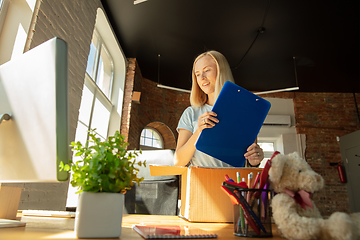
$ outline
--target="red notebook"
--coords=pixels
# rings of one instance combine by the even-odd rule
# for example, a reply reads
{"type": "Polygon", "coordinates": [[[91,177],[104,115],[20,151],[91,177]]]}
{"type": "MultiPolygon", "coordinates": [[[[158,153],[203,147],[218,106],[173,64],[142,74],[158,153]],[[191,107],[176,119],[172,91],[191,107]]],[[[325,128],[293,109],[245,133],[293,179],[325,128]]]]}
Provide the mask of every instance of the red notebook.
{"type": "Polygon", "coordinates": [[[145,239],[182,239],[197,238],[201,239],[208,238],[217,238],[217,234],[207,233],[209,232],[196,228],[195,228],[188,226],[171,226],[163,225],[159,226],[153,225],[134,225],[133,228],[135,231],[145,239]]]}

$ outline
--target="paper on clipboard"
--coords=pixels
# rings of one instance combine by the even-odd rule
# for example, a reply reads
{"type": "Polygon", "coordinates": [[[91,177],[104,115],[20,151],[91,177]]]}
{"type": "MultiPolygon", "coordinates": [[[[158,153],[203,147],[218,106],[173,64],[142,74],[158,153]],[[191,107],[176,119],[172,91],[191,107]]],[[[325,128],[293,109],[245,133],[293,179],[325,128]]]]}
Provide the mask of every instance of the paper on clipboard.
{"type": "Polygon", "coordinates": [[[271,105],[268,101],[231,82],[227,81],[224,85],[212,109],[217,115],[219,122],[212,128],[204,129],[200,135],[195,145],[198,150],[229,164],[234,167],[243,167],[245,160],[244,154],[249,146],[254,143],[262,125],[270,109],[271,105]]]}

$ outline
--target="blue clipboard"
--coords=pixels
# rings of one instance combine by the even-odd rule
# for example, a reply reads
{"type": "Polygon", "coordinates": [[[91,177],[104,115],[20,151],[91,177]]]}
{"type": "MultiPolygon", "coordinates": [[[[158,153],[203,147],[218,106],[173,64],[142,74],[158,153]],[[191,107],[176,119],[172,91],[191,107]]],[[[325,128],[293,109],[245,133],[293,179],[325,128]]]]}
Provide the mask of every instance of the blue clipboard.
{"type": "Polygon", "coordinates": [[[195,145],[197,150],[207,154],[235,167],[243,167],[246,160],[244,156],[248,147],[255,142],[256,138],[269,111],[271,106],[270,102],[231,82],[227,81],[224,85],[213,107],[212,111],[216,113],[219,121],[213,128],[204,129],[201,133],[195,145]]]}

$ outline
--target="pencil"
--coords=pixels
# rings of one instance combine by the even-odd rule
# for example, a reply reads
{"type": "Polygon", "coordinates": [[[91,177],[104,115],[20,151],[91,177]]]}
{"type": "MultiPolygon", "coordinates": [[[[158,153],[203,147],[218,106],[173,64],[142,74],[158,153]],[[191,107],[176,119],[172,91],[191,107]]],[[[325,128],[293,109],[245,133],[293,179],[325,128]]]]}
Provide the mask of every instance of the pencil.
{"type": "MultiPolygon", "coordinates": [[[[244,233],[245,226],[244,221],[244,215],[242,207],[239,207],[240,213],[240,220],[239,218],[240,222],[241,232],[244,233]]],[[[240,176],[240,172],[238,172],[236,173],[237,179],[237,183],[240,183],[241,182],[240,178],[241,180],[240,176]]]]}

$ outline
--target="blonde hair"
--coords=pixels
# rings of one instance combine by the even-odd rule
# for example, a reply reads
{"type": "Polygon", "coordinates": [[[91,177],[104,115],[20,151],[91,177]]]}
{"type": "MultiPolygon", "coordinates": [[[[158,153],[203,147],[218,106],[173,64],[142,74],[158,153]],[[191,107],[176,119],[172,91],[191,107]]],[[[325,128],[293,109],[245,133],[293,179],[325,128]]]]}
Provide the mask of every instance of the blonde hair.
{"type": "Polygon", "coordinates": [[[233,76],[229,64],[224,55],[219,52],[212,50],[213,51],[208,51],[201,54],[196,58],[193,64],[192,73],[192,87],[190,95],[190,102],[192,106],[199,107],[203,106],[207,101],[208,96],[203,92],[197,82],[195,74],[195,65],[197,61],[201,58],[205,56],[211,56],[214,60],[216,64],[217,68],[217,73],[215,85],[215,102],[225,82],[228,81],[234,82],[233,76]]]}

